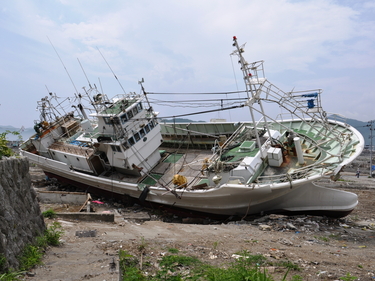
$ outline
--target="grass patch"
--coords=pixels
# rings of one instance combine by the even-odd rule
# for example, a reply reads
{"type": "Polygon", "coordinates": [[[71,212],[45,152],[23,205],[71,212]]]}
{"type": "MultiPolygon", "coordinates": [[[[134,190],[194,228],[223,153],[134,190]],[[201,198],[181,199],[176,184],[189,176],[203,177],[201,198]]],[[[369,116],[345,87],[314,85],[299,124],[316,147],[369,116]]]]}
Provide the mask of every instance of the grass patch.
{"type": "Polygon", "coordinates": [[[341,238],[342,237],[338,234],[331,234],[330,233],[329,238],[337,240],[340,240],[341,238]]]}
{"type": "Polygon", "coordinates": [[[42,213],[43,217],[47,218],[52,219],[56,217],[56,213],[53,209],[49,209],[43,212],[42,213]]]}
{"type": "Polygon", "coordinates": [[[169,248],[168,251],[169,253],[176,254],[180,251],[179,250],[175,248],[169,248]]]}
{"type": "Polygon", "coordinates": [[[42,259],[44,251],[47,246],[57,246],[60,244],[59,240],[63,232],[61,229],[61,223],[54,222],[51,226],[46,229],[43,235],[36,238],[35,243],[26,245],[23,250],[21,254],[18,258],[19,263],[19,267],[18,271],[7,270],[5,267],[6,261],[4,256],[0,255],[0,281],[8,281],[19,280],[19,277],[23,275],[25,270],[26,271],[33,267],[42,263],[42,259]]]}
{"type": "MultiPolygon", "coordinates": [[[[150,280],[157,281],[166,280],[170,281],[193,280],[201,280],[224,281],[230,280],[247,281],[253,280],[258,281],[271,281],[275,279],[268,273],[267,268],[270,264],[264,256],[260,255],[252,255],[247,251],[238,252],[239,258],[235,261],[226,265],[214,266],[210,265],[201,261],[195,257],[175,254],[171,254],[177,249],[169,249],[169,253],[160,258],[157,265],[150,266],[142,271],[139,266],[140,264],[136,257],[122,250],[119,252],[120,262],[120,269],[123,281],[136,280],[150,280]]],[[[291,270],[300,270],[298,266],[288,261],[280,262],[276,265],[283,268],[285,273],[281,280],[285,281],[288,275],[291,270]]],[[[299,281],[303,280],[299,275],[295,275],[288,280],[299,281]]]]}
{"type": "Polygon", "coordinates": [[[46,230],[43,237],[45,237],[47,245],[56,246],[60,245],[60,239],[62,235],[64,232],[60,223],[58,222],[53,222],[53,224],[49,227],[46,230]]]}
{"type": "Polygon", "coordinates": [[[325,242],[329,242],[329,238],[328,238],[324,236],[320,236],[318,237],[316,236],[313,237],[321,241],[325,242]]]}
{"type": "Polygon", "coordinates": [[[119,265],[121,273],[122,280],[130,281],[133,280],[135,281],[138,280],[140,281],[147,280],[145,276],[144,276],[139,268],[138,269],[139,264],[138,260],[132,255],[125,251],[121,250],[120,249],[119,256],[119,265]]]}
{"type": "Polygon", "coordinates": [[[38,246],[31,245],[27,245],[24,249],[23,253],[22,254],[19,259],[20,264],[20,268],[18,268],[22,271],[26,270],[40,264],[43,256],[43,254],[41,250],[38,246]]]}
{"type": "Polygon", "coordinates": [[[0,254],[0,272],[3,272],[5,269],[6,259],[4,255],[2,254],[0,254]]]}
{"type": "Polygon", "coordinates": [[[288,261],[281,261],[274,264],[277,266],[286,268],[291,270],[300,271],[301,269],[298,265],[292,262],[288,261]]]}
{"type": "Polygon", "coordinates": [[[24,272],[18,271],[20,272],[11,272],[0,274],[0,281],[9,281],[20,280],[19,278],[23,276],[24,272]]]}
{"type": "Polygon", "coordinates": [[[355,276],[353,276],[349,273],[348,272],[345,276],[338,278],[341,280],[348,281],[357,280],[357,277],[355,276]]]}

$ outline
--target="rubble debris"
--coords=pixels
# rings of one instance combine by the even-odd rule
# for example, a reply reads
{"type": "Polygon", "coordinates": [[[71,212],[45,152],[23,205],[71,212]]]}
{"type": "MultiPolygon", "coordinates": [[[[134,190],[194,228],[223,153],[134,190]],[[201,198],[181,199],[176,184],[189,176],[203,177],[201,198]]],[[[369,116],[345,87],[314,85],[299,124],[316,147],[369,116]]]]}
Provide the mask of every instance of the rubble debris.
{"type": "Polygon", "coordinates": [[[114,272],[116,271],[116,263],[113,257],[111,264],[110,262],[109,265],[109,271],[113,273],[114,272]]]}
{"type": "Polygon", "coordinates": [[[266,231],[270,231],[272,229],[270,225],[260,224],[259,227],[260,230],[266,231]]]}
{"type": "Polygon", "coordinates": [[[95,230],[85,230],[83,231],[76,231],[76,234],[75,235],[81,238],[84,237],[96,237],[97,231],[95,230]]]}

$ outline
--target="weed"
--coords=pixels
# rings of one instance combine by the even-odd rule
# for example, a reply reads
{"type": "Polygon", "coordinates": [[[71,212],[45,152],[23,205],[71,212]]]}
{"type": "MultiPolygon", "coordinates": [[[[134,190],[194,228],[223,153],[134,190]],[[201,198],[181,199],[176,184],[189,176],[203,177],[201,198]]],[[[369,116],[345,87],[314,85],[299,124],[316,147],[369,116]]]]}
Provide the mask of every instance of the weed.
{"type": "Polygon", "coordinates": [[[180,251],[178,249],[174,248],[170,248],[169,247],[168,252],[175,254],[176,254],[180,251]]]}
{"type": "Polygon", "coordinates": [[[298,275],[294,275],[294,277],[293,275],[291,281],[303,281],[303,278],[302,277],[298,275]]]}
{"type": "Polygon", "coordinates": [[[32,245],[27,245],[24,249],[22,254],[19,259],[20,265],[20,270],[26,270],[36,265],[41,264],[42,256],[43,256],[41,251],[39,247],[32,245]]]}
{"type": "Polygon", "coordinates": [[[240,262],[247,264],[260,266],[265,264],[267,259],[262,255],[251,255],[249,251],[247,250],[242,250],[244,251],[237,252],[238,255],[241,256],[238,260],[240,262]]]}
{"type": "Polygon", "coordinates": [[[138,281],[146,280],[142,273],[138,268],[138,260],[132,255],[125,251],[121,250],[119,252],[119,264],[120,270],[122,273],[122,280],[125,281],[130,281],[135,280],[133,281],[140,280],[138,281]]]}
{"type": "Polygon", "coordinates": [[[191,275],[191,271],[197,266],[201,264],[201,263],[198,259],[194,257],[174,255],[168,255],[164,256],[160,262],[161,270],[157,273],[155,277],[161,280],[184,280],[191,275]]]}
{"type": "Polygon", "coordinates": [[[147,246],[147,244],[144,238],[145,237],[141,237],[141,242],[138,247],[139,252],[142,253],[143,253],[147,246]]]}
{"type": "Polygon", "coordinates": [[[0,273],[4,272],[5,270],[6,259],[4,255],[2,254],[0,254],[0,273]]]}
{"type": "Polygon", "coordinates": [[[60,245],[60,240],[61,236],[64,232],[60,223],[58,222],[53,222],[53,224],[49,227],[46,230],[44,236],[48,245],[56,246],[60,245]]]}
{"type": "Polygon", "coordinates": [[[0,158],[1,160],[3,156],[8,157],[14,155],[14,153],[12,149],[8,147],[7,146],[7,135],[10,134],[17,135],[19,140],[21,141],[22,139],[22,137],[20,133],[16,131],[11,131],[7,130],[4,132],[0,133],[0,158]]]}
{"type": "Polygon", "coordinates": [[[56,217],[56,213],[53,209],[49,209],[43,212],[42,213],[43,217],[47,218],[52,219],[56,217]]]}
{"type": "Polygon", "coordinates": [[[0,275],[0,281],[9,281],[20,280],[19,277],[20,277],[25,274],[23,273],[25,272],[9,272],[1,274],[0,275]]]}
{"type": "Polygon", "coordinates": [[[216,250],[218,246],[219,242],[218,244],[218,241],[215,241],[213,244],[213,249],[216,250]]]}
{"type": "Polygon", "coordinates": [[[358,278],[355,276],[353,276],[349,273],[347,273],[346,276],[341,277],[338,279],[346,281],[356,280],[358,278]]]}
{"type": "Polygon", "coordinates": [[[169,267],[184,266],[188,266],[199,263],[199,261],[197,258],[193,257],[186,256],[172,255],[167,255],[169,256],[164,256],[160,262],[160,266],[169,267]]]}
{"type": "Polygon", "coordinates": [[[0,281],[7,281],[20,280],[17,278],[24,274],[24,271],[28,270],[34,266],[42,263],[43,251],[48,245],[54,246],[59,245],[59,239],[63,231],[60,230],[61,224],[56,222],[46,230],[43,236],[36,237],[36,242],[33,244],[26,245],[21,254],[18,258],[19,264],[19,271],[7,271],[5,267],[6,260],[4,256],[0,254],[0,281]]]}
{"type": "Polygon", "coordinates": [[[278,266],[284,267],[291,270],[299,271],[301,270],[298,265],[292,262],[288,261],[281,261],[276,264],[278,266]]]}
{"type": "Polygon", "coordinates": [[[271,276],[267,273],[267,271],[264,267],[261,271],[259,267],[245,267],[237,261],[237,262],[228,268],[221,268],[211,267],[206,270],[205,275],[206,280],[224,281],[229,280],[241,280],[248,281],[253,280],[258,281],[269,281],[273,280],[271,276]]]}
{"type": "MultiPolygon", "coordinates": [[[[139,280],[143,281],[148,280],[152,280],[156,281],[161,280],[175,281],[188,280],[200,280],[223,281],[231,280],[256,281],[272,281],[274,280],[267,270],[265,266],[267,262],[266,258],[261,255],[250,255],[248,251],[244,251],[240,252],[241,256],[238,260],[226,266],[217,267],[202,263],[201,261],[194,257],[178,255],[167,255],[163,256],[159,263],[160,270],[146,277],[139,268],[139,262],[134,256],[124,251],[119,251],[120,263],[120,269],[123,275],[121,280],[139,280]]],[[[296,265],[286,261],[283,266],[289,268],[281,281],[285,281],[290,270],[298,270],[296,265]]],[[[292,277],[291,281],[302,281],[301,277],[297,275],[292,277]]]]}
{"type": "Polygon", "coordinates": [[[329,238],[337,240],[341,239],[340,235],[336,234],[331,234],[330,233],[329,238]]]}
{"type": "Polygon", "coordinates": [[[322,236],[316,237],[318,236],[314,236],[314,238],[315,238],[322,241],[327,242],[329,241],[329,238],[322,236]]]}

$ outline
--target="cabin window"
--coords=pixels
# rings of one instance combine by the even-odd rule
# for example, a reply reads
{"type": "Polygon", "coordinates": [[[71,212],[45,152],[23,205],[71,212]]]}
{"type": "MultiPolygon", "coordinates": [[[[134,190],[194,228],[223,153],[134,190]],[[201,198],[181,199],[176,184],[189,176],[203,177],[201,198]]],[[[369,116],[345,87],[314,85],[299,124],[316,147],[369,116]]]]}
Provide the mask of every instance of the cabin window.
{"type": "Polygon", "coordinates": [[[120,117],[122,123],[125,123],[128,119],[126,113],[124,114],[120,117]]]}
{"type": "Polygon", "coordinates": [[[140,136],[139,133],[136,133],[134,136],[136,142],[138,142],[140,140],[140,136]]]}
{"type": "Polygon", "coordinates": [[[109,117],[103,117],[105,123],[111,125],[112,123],[109,117]]]}
{"type": "Polygon", "coordinates": [[[147,134],[148,133],[150,132],[150,128],[148,124],[146,124],[144,128],[147,134]]]}
{"type": "Polygon", "coordinates": [[[135,144],[135,141],[133,137],[132,137],[128,139],[128,141],[130,145],[131,146],[135,144]]]}
{"type": "Polygon", "coordinates": [[[126,114],[128,115],[128,119],[130,119],[134,116],[133,115],[132,111],[130,111],[126,114]]]}
{"type": "Polygon", "coordinates": [[[141,137],[144,137],[146,133],[145,133],[144,129],[141,129],[140,132],[139,132],[141,137]]]}
{"type": "Polygon", "coordinates": [[[129,147],[129,142],[128,141],[124,141],[122,144],[123,149],[125,150],[129,148],[130,146],[129,147]]]}
{"type": "Polygon", "coordinates": [[[121,152],[121,148],[120,147],[115,145],[111,145],[111,147],[114,153],[115,152],[121,152]]]}
{"type": "Polygon", "coordinates": [[[137,104],[138,112],[140,112],[143,108],[141,103],[140,103],[137,104]]]}
{"type": "Polygon", "coordinates": [[[136,116],[138,112],[137,107],[134,107],[136,108],[133,108],[133,111],[132,109],[134,116],[136,116]]]}
{"type": "Polygon", "coordinates": [[[154,122],[152,120],[149,124],[151,129],[155,128],[154,127],[154,122]]]}

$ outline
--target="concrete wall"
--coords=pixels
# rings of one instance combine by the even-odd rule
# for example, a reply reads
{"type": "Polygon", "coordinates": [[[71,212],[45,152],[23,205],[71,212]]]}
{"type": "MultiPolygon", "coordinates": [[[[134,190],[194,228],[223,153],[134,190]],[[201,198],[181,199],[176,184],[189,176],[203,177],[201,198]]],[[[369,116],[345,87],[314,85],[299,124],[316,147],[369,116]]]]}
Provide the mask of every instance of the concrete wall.
{"type": "Polygon", "coordinates": [[[26,245],[34,242],[35,237],[42,235],[46,226],[37,200],[36,193],[32,187],[29,172],[29,161],[25,158],[11,158],[0,160],[0,255],[5,256],[6,260],[5,268],[9,268],[18,269],[19,264],[17,258],[22,252],[26,245]]]}

